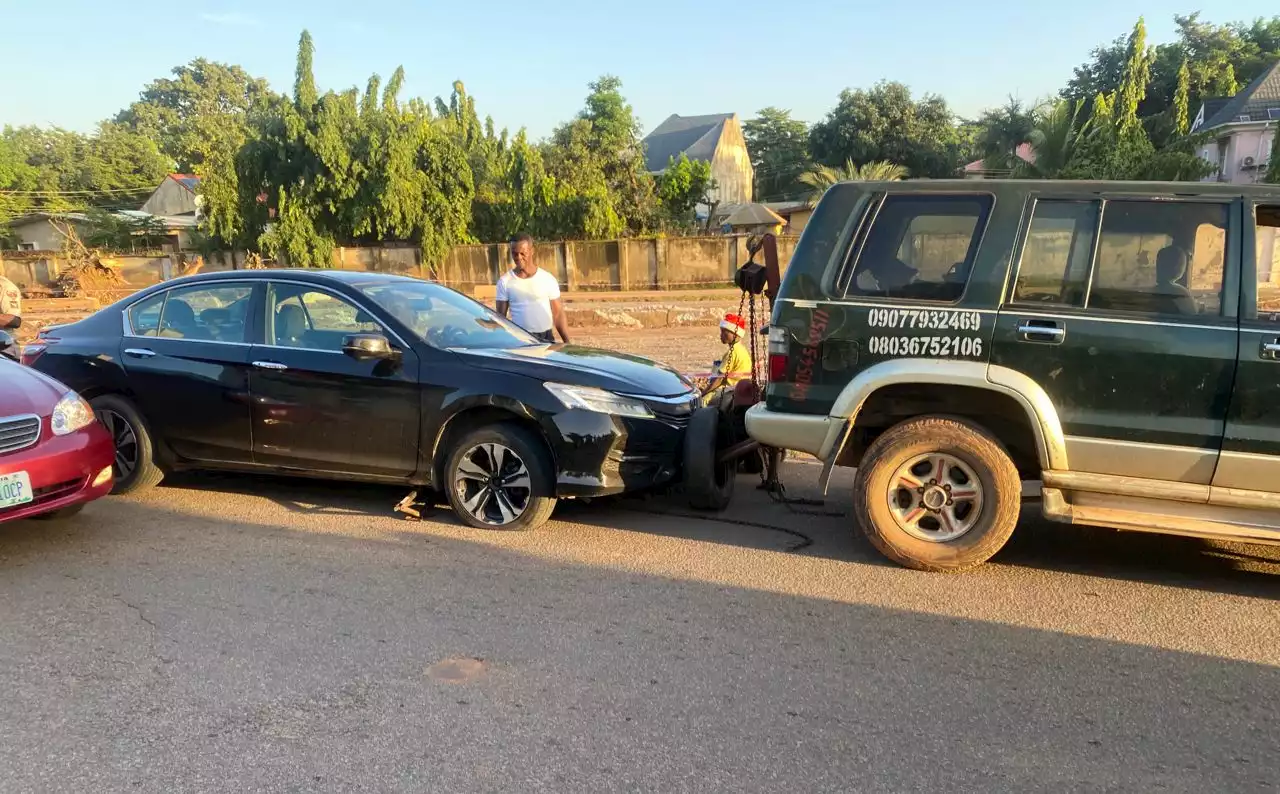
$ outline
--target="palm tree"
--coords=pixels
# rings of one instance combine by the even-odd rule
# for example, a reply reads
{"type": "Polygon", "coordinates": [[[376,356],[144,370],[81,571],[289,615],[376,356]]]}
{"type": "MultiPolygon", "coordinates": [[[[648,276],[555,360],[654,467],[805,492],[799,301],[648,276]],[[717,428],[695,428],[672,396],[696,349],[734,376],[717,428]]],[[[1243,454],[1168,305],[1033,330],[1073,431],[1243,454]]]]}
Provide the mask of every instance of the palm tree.
{"type": "Polygon", "coordinates": [[[980,130],[977,143],[982,155],[983,167],[986,171],[1007,172],[1015,170],[1019,161],[1018,149],[1030,140],[1035,128],[1035,114],[1024,108],[1021,101],[1011,97],[1001,109],[987,111],[978,122],[980,130]]]}
{"type": "Polygon", "coordinates": [[[886,161],[876,161],[857,166],[850,158],[841,169],[818,164],[799,176],[798,181],[812,190],[808,201],[812,207],[830,187],[840,182],[851,181],[898,181],[903,179],[909,174],[905,167],[886,161]]]}
{"type": "Polygon", "coordinates": [[[1090,130],[1090,120],[1081,121],[1082,104],[1071,100],[1060,100],[1041,106],[1036,112],[1035,127],[1030,136],[1030,142],[1035,162],[1021,162],[1014,173],[1019,176],[1050,179],[1058,177],[1071,161],[1090,130]]]}

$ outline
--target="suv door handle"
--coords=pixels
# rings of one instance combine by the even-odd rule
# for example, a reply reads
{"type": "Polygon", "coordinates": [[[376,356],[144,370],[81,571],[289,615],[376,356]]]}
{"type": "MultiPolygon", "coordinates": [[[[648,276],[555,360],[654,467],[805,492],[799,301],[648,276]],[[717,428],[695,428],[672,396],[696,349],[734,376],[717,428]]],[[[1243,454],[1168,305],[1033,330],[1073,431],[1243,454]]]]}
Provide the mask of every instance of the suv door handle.
{"type": "Polygon", "coordinates": [[[1280,358],[1280,339],[1262,342],[1260,354],[1262,358],[1275,360],[1280,358]]]}
{"type": "Polygon", "coordinates": [[[150,349],[140,348],[128,348],[123,351],[125,355],[137,358],[148,358],[153,357],[157,354],[150,349]]]}
{"type": "Polygon", "coordinates": [[[1066,332],[1057,321],[1045,320],[1024,320],[1019,323],[1017,330],[1020,339],[1024,341],[1058,344],[1064,340],[1066,332]]]}
{"type": "Polygon", "coordinates": [[[284,364],[272,361],[255,361],[251,363],[256,368],[272,370],[286,370],[289,368],[284,364]]]}

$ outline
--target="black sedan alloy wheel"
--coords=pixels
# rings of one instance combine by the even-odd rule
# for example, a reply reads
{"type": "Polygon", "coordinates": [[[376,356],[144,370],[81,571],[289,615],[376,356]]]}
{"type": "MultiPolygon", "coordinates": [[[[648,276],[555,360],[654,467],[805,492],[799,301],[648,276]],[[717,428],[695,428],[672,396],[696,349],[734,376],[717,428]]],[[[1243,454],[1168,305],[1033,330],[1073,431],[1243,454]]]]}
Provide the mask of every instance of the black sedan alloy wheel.
{"type": "Polygon", "coordinates": [[[479,522],[496,527],[506,526],[518,520],[528,507],[532,494],[532,479],[524,460],[513,450],[503,444],[490,442],[474,445],[462,454],[455,469],[453,486],[460,505],[479,522]]]}

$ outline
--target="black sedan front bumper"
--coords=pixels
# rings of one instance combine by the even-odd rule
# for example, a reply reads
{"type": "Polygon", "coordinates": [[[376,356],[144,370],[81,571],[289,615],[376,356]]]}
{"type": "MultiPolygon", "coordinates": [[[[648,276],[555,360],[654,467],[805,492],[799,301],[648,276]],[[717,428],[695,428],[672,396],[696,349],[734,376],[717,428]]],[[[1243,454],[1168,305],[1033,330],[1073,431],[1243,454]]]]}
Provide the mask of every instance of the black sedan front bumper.
{"type": "Polygon", "coordinates": [[[589,497],[616,494],[666,484],[678,479],[681,472],[685,429],[699,402],[694,394],[674,399],[643,399],[655,416],[648,418],[622,417],[579,409],[571,409],[548,417],[543,423],[556,465],[557,497],[589,497]]]}

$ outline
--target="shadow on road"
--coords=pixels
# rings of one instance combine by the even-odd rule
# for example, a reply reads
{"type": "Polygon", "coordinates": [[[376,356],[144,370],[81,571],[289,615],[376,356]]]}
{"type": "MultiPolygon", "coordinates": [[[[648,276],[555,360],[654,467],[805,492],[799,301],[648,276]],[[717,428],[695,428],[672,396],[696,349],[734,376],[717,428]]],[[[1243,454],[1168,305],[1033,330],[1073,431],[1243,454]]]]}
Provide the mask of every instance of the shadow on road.
{"type": "MultiPolygon", "coordinates": [[[[1042,519],[1036,502],[1027,502],[1018,532],[991,563],[1263,598],[1280,599],[1280,547],[1221,543],[1164,535],[1118,532],[1104,529],[1058,525],[1042,519]]],[[[892,566],[854,528],[847,484],[837,479],[822,506],[786,507],[755,488],[758,479],[745,475],[739,478],[734,502],[721,514],[690,511],[678,490],[665,493],[561,503],[556,512],[556,520],[768,551],[787,552],[867,565],[892,566]],[[653,522],[654,514],[669,517],[670,521],[653,522]]],[[[253,495],[295,513],[318,516],[340,514],[399,517],[392,508],[408,491],[403,487],[202,473],[184,474],[166,481],[167,488],[253,495]]],[[[790,496],[820,500],[815,466],[787,464],[790,496]]],[[[424,515],[430,519],[456,521],[443,500],[425,492],[422,497],[437,504],[424,515]]]]}
{"type": "MultiPolygon", "coordinates": [[[[1280,691],[1280,668],[1008,625],[661,577],[609,567],[574,564],[420,531],[411,524],[370,537],[295,530],[171,512],[159,501],[116,500],[80,522],[8,525],[0,539],[0,683],[6,694],[0,774],[14,790],[43,790],[53,781],[70,790],[304,789],[565,790],[1117,790],[1250,791],[1280,784],[1274,692],[1280,691]],[[485,674],[465,684],[435,681],[423,671],[456,657],[485,674]]],[[[1103,549],[1121,560],[1107,565],[1143,573],[1136,546],[1103,549]]],[[[295,483],[270,485],[279,500],[309,502],[315,494],[295,483]]],[[[1022,541],[1010,554],[1017,564],[1038,547],[1022,541]]],[[[373,492],[339,497],[379,504],[373,492]]]]}

